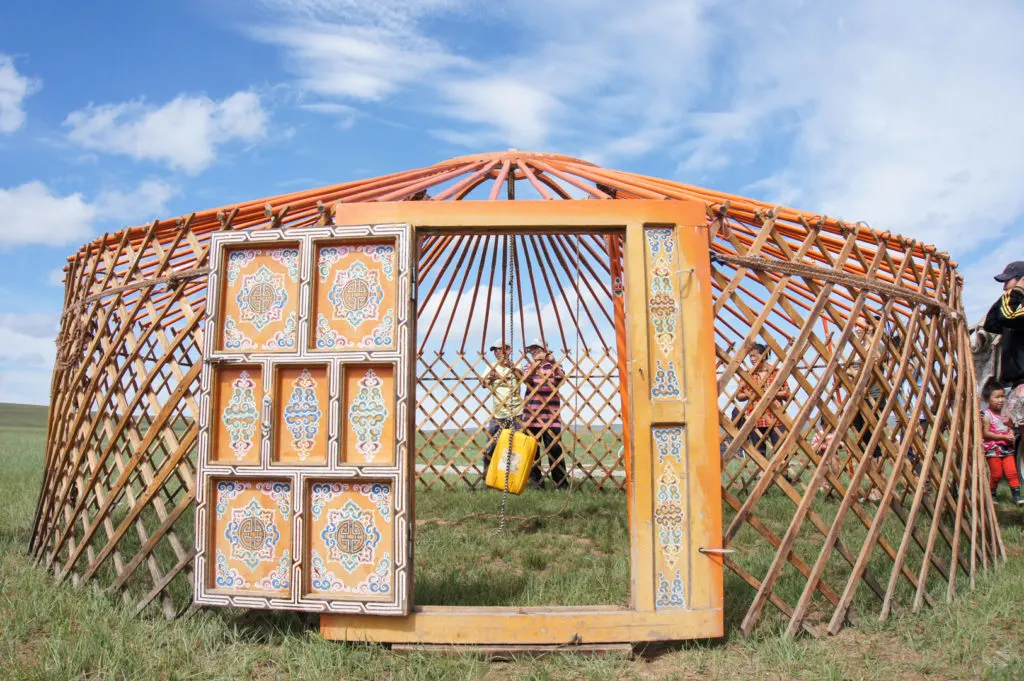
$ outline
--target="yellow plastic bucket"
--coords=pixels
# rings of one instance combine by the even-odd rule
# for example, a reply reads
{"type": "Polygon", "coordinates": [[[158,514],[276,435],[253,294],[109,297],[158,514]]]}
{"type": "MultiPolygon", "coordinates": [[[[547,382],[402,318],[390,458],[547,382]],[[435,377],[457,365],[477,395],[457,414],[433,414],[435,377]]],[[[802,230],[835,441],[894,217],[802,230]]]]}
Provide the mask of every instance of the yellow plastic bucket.
{"type": "Polygon", "coordinates": [[[536,454],[538,446],[537,440],[533,437],[517,431],[513,436],[510,429],[505,429],[500,432],[487,472],[485,482],[488,487],[504,491],[506,475],[508,475],[508,492],[520,495],[525,488],[536,454]],[[506,464],[509,458],[508,453],[510,435],[512,439],[512,451],[510,464],[506,468],[506,464]]]}

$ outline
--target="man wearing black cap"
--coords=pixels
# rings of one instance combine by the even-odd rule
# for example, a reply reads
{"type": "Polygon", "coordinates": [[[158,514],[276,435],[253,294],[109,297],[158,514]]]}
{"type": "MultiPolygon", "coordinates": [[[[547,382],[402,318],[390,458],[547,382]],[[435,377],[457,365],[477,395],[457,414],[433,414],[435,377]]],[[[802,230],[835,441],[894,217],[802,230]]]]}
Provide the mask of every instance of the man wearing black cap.
{"type": "Polygon", "coordinates": [[[996,276],[995,280],[1003,284],[1004,293],[988,312],[984,325],[985,332],[1001,335],[1000,346],[1000,366],[998,380],[1006,389],[1007,401],[1005,410],[1012,420],[1017,434],[1017,450],[1020,451],[1022,422],[1024,422],[1024,261],[1015,261],[1007,265],[1003,272],[996,276]]]}

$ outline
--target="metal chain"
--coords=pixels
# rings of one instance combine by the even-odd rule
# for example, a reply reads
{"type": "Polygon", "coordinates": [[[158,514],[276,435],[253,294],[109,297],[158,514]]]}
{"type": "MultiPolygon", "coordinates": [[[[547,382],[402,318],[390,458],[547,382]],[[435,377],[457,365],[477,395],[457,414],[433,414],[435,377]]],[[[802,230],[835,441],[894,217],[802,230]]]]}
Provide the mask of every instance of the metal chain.
{"type": "MultiPolygon", "coordinates": [[[[580,287],[581,263],[580,243],[582,239],[582,234],[575,234],[576,279],[575,283],[576,297],[576,319],[575,360],[576,367],[580,367],[580,348],[582,331],[580,321],[581,317],[580,313],[581,295],[580,287]]],[[[569,478],[569,485],[566,501],[562,508],[563,511],[568,505],[575,487],[575,478],[574,474],[576,463],[575,458],[571,469],[566,465],[569,478]]],[[[575,414],[580,415],[580,402],[581,398],[579,381],[574,389],[575,414]]],[[[575,427],[573,432],[574,444],[574,455],[579,449],[579,432],[575,427]]],[[[567,458],[564,453],[562,457],[567,458]]]]}
{"type": "MultiPolygon", "coordinates": [[[[498,528],[491,535],[496,536],[504,533],[507,522],[507,499],[509,492],[509,483],[513,446],[514,425],[515,415],[510,414],[505,424],[509,431],[509,438],[505,458],[504,485],[500,505],[500,523],[498,528]]],[[[514,308],[513,297],[514,289],[513,258],[514,238],[509,234],[505,234],[505,246],[508,277],[508,327],[509,333],[508,354],[511,358],[514,335],[514,308]]],[[[514,379],[514,366],[511,370],[514,379]]]]}

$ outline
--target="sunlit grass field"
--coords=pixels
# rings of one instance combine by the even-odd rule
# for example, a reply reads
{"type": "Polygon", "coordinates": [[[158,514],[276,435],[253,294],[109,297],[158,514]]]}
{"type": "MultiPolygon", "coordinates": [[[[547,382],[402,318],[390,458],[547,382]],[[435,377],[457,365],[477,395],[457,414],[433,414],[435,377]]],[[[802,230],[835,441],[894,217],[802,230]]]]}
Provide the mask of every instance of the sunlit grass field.
{"type": "MultiPolygon", "coordinates": [[[[130,606],[96,588],[55,586],[51,575],[34,565],[26,553],[42,470],[45,410],[0,407],[0,679],[424,679],[620,679],[643,678],[698,679],[1024,679],[1024,563],[1021,559],[1022,514],[1003,510],[1004,538],[1011,557],[1003,569],[980,578],[975,590],[953,604],[877,623],[871,607],[860,607],[860,625],[831,639],[782,639],[774,616],[751,640],[732,635],[726,642],[693,642],[660,650],[642,659],[586,658],[567,654],[507,663],[488,662],[477,657],[394,653],[384,647],[326,642],[319,637],[315,618],[292,614],[210,609],[170,623],[156,616],[135,617],[130,606]]],[[[624,496],[582,488],[569,495],[563,492],[528,493],[511,500],[508,532],[493,538],[499,494],[486,492],[421,492],[417,494],[416,597],[419,604],[573,604],[624,603],[628,597],[628,539],[624,496]]],[[[734,632],[753,591],[728,572],[726,576],[727,626],[734,632]]],[[[793,505],[773,495],[764,503],[764,517],[774,531],[784,530],[793,505]]],[[[756,550],[742,556],[745,566],[764,573],[772,552],[756,550]]],[[[783,578],[780,594],[792,602],[799,594],[800,580],[783,578]]],[[[818,539],[809,533],[801,536],[797,549],[810,556],[818,539]]],[[[827,521],[834,503],[822,497],[815,506],[827,521]]],[[[755,545],[741,533],[735,545],[755,545]]],[[[829,571],[842,571],[833,560],[829,571]]],[[[870,598],[863,587],[857,598],[870,598]]]]}

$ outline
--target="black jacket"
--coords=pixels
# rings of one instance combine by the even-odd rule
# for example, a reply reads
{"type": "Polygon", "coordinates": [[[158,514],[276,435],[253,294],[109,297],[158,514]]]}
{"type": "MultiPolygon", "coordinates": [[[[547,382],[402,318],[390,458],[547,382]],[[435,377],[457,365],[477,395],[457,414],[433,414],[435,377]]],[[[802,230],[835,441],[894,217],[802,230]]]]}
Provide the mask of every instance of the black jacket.
{"type": "Polygon", "coordinates": [[[1020,285],[1007,292],[992,306],[987,315],[984,324],[985,331],[995,334],[1001,334],[1001,365],[999,379],[1003,384],[1018,384],[1024,382],[1024,287],[1020,285]]]}

